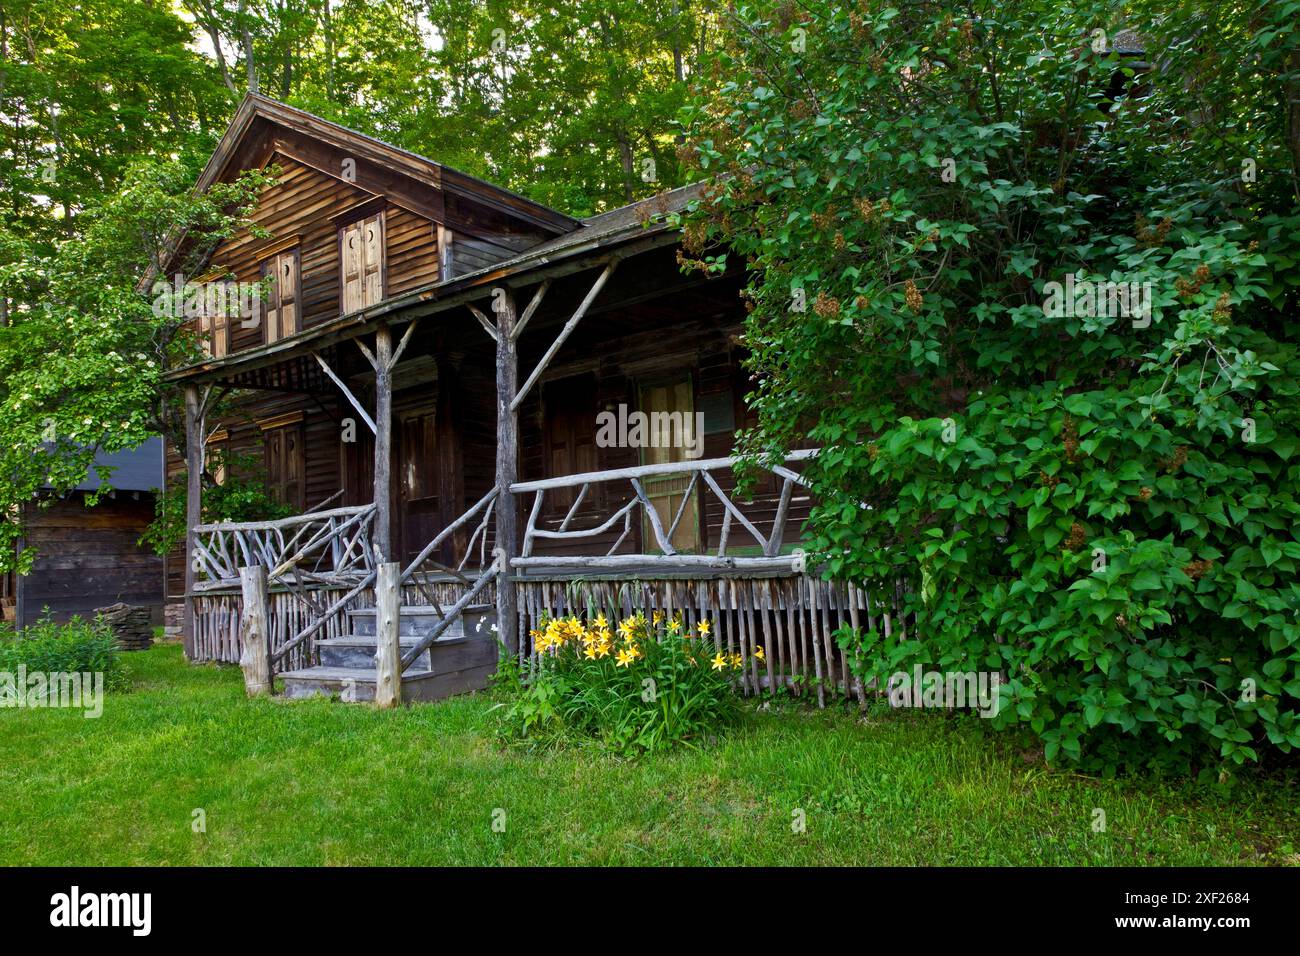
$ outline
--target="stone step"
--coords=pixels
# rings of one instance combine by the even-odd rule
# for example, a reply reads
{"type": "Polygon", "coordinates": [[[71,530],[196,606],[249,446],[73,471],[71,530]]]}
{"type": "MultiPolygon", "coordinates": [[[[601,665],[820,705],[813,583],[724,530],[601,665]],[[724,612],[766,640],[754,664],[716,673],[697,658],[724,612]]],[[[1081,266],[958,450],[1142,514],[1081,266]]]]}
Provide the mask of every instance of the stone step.
{"type": "MultiPolygon", "coordinates": [[[[495,619],[494,609],[488,605],[471,605],[443,633],[443,638],[476,637],[496,639],[491,629],[495,619]]],[[[433,606],[414,605],[401,607],[399,619],[399,637],[424,636],[431,632],[443,618],[433,606]]],[[[373,608],[348,610],[351,633],[355,635],[375,635],[377,628],[377,611],[373,608]]]]}

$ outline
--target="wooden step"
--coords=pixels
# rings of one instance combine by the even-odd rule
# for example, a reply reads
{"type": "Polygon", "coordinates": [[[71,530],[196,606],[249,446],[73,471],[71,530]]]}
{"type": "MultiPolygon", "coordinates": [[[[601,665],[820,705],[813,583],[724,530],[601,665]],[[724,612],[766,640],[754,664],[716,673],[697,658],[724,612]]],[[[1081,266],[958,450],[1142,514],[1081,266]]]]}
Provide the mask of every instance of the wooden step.
{"type": "MultiPolygon", "coordinates": [[[[316,641],[321,666],[374,670],[377,641],[375,634],[353,634],[341,637],[316,641]]],[[[403,655],[414,648],[421,638],[415,636],[399,636],[399,644],[403,655]]],[[[430,651],[426,649],[412,664],[412,668],[423,670],[431,669],[430,651]]],[[[466,638],[455,638],[461,641],[466,638]]]]}
{"type": "MultiPolygon", "coordinates": [[[[495,634],[490,630],[496,617],[493,608],[488,605],[472,605],[464,610],[460,616],[448,627],[443,636],[447,638],[470,637],[482,637],[494,640],[495,634]]],[[[402,606],[399,617],[399,636],[426,636],[444,618],[434,607],[424,605],[402,606]]],[[[377,628],[377,612],[375,608],[349,609],[350,630],[353,635],[375,635],[377,628]]]]}
{"type": "MultiPolygon", "coordinates": [[[[376,675],[374,669],[317,666],[278,674],[283,684],[283,697],[290,699],[301,699],[320,696],[336,697],[347,702],[372,702],[375,696],[376,675]]],[[[436,701],[453,695],[486,688],[495,669],[496,646],[492,645],[493,659],[491,663],[438,672],[409,670],[402,677],[402,700],[407,703],[436,701]]]]}

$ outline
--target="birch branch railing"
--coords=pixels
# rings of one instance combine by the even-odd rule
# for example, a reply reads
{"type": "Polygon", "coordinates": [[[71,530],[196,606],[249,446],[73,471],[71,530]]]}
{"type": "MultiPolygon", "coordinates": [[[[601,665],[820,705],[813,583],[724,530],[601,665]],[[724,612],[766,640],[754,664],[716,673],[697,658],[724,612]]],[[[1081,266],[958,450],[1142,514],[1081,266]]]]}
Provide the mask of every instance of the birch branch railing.
{"type": "Polygon", "coordinates": [[[268,581],[299,588],[307,584],[333,586],[353,584],[375,571],[371,540],[376,507],[372,504],[321,511],[265,522],[221,522],[194,526],[195,592],[239,588],[239,567],[261,565],[268,569],[268,581]]]}
{"type": "Polygon", "coordinates": [[[770,533],[765,535],[721,487],[712,472],[732,469],[738,460],[734,457],[657,464],[514,483],[510,491],[520,495],[534,495],[520,555],[510,562],[515,569],[546,568],[600,572],[630,569],[798,571],[799,555],[781,554],[795,486],[808,487],[804,479],[785,465],[812,459],[817,450],[801,450],[790,453],[783,464],[770,469],[782,482],[770,533]],[[679,554],[672,541],[696,494],[703,500],[714,499],[722,506],[722,524],[715,554],[679,554]],[[600,523],[586,528],[570,528],[593,484],[624,484],[630,485],[631,497],[600,523]],[[621,532],[603,555],[577,556],[540,556],[532,553],[539,542],[575,542],[607,535],[621,526],[621,532]],[[667,525],[643,486],[646,479],[670,477],[687,480],[684,490],[670,492],[682,497],[667,525]],[[547,491],[578,488],[566,515],[553,530],[541,526],[547,491]],[[643,517],[657,551],[644,549],[639,553],[617,553],[633,533],[634,521],[643,517]],[[753,538],[760,556],[727,556],[733,524],[753,538]]]}

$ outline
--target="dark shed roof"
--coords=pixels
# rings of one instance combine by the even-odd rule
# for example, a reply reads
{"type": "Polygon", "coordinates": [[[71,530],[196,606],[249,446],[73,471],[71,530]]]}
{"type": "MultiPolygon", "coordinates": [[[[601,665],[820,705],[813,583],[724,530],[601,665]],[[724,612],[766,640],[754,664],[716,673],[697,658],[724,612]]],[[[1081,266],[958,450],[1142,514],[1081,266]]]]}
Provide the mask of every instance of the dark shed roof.
{"type": "Polygon", "coordinates": [[[88,479],[77,486],[78,491],[96,491],[101,485],[97,469],[101,467],[113,469],[108,475],[108,482],[113,489],[121,491],[151,491],[161,487],[164,455],[163,444],[161,437],[153,437],[135,449],[97,454],[88,479]]]}

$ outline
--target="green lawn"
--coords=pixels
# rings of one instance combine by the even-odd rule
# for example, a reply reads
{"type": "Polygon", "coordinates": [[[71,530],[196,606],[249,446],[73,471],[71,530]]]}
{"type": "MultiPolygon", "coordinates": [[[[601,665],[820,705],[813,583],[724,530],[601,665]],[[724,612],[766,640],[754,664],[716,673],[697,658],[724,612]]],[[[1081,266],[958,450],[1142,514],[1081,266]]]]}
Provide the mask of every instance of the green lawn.
{"type": "Polygon", "coordinates": [[[501,749],[490,738],[490,699],[481,695],[387,713],[330,702],[247,701],[238,669],[186,665],[176,644],[126,656],[135,689],[109,698],[102,719],[88,720],[73,711],[0,710],[0,863],[7,864],[1138,864],[1296,864],[1300,841],[1295,780],[1247,781],[1228,795],[1144,780],[1100,781],[1045,770],[1035,758],[982,734],[973,721],[907,713],[863,720],[854,713],[789,707],[755,710],[713,747],[628,762],[583,749],[534,754],[501,749]],[[1106,832],[1092,832],[1094,807],[1106,812],[1106,832]],[[192,832],[194,809],[206,813],[206,833],[192,832]],[[796,809],[806,814],[806,833],[791,832],[796,809]],[[504,810],[504,833],[492,829],[497,809],[504,810]]]}

